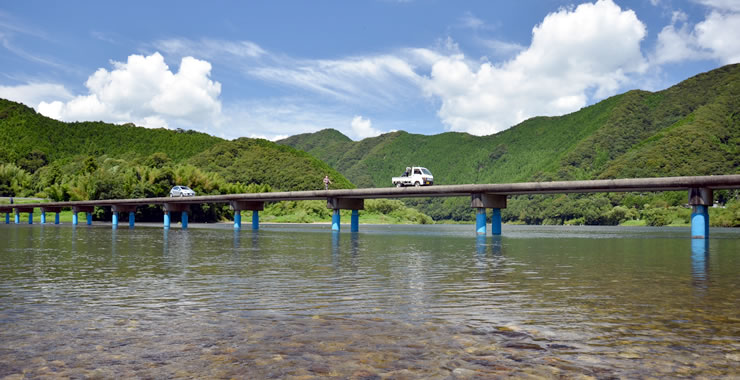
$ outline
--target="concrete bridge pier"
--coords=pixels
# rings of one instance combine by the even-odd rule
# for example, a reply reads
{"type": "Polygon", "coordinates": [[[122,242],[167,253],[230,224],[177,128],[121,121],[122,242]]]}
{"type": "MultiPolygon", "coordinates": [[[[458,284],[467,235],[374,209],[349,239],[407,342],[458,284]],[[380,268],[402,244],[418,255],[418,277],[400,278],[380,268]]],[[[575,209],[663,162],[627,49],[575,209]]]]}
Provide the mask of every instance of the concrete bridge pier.
{"type": "Polygon", "coordinates": [[[46,222],[46,215],[44,215],[48,212],[52,212],[55,213],[55,219],[54,224],[59,224],[59,215],[61,211],[61,207],[50,206],[52,207],[40,207],[41,215],[41,224],[45,224],[46,222]]]}
{"type": "Polygon", "coordinates": [[[119,213],[125,212],[129,212],[129,227],[134,227],[135,212],[137,206],[133,205],[111,205],[112,217],[112,228],[117,228],[119,221],[119,213]]]}
{"type": "Polygon", "coordinates": [[[234,230],[241,230],[241,211],[246,210],[252,211],[252,230],[259,230],[259,211],[264,210],[264,202],[258,201],[231,201],[230,206],[234,212],[234,230]]]}
{"type": "Polygon", "coordinates": [[[188,214],[190,205],[185,203],[166,203],[163,205],[164,211],[164,228],[169,230],[170,226],[170,216],[172,212],[181,212],[181,224],[183,229],[187,229],[188,225],[188,214]]]}
{"type": "Polygon", "coordinates": [[[32,207],[15,207],[15,224],[20,224],[20,214],[23,213],[28,213],[28,224],[33,224],[33,214],[34,208],[32,207]]]}
{"type": "Polygon", "coordinates": [[[351,223],[351,232],[359,232],[359,210],[364,210],[364,199],[356,198],[327,198],[327,208],[332,209],[333,210],[332,221],[332,231],[340,231],[341,227],[341,219],[340,210],[345,209],[352,210],[351,223]]]}
{"type": "Polygon", "coordinates": [[[94,210],[94,206],[74,206],[72,207],[73,215],[73,225],[77,225],[78,223],[78,213],[82,212],[86,213],[86,221],[87,225],[92,225],[92,214],[94,210]]]}
{"type": "Polygon", "coordinates": [[[713,204],[713,193],[712,189],[704,188],[691,188],[689,191],[689,203],[692,207],[691,222],[691,235],[692,239],[709,239],[709,215],[708,210],[713,204]]]}
{"type": "Polygon", "coordinates": [[[501,235],[502,228],[501,227],[502,222],[501,217],[501,209],[506,208],[506,195],[483,193],[471,193],[471,207],[476,209],[476,234],[481,235],[486,235],[486,228],[487,220],[486,209],[490,208],[493,209],[491,224],[491,229],[492,235],[501,235]]]}

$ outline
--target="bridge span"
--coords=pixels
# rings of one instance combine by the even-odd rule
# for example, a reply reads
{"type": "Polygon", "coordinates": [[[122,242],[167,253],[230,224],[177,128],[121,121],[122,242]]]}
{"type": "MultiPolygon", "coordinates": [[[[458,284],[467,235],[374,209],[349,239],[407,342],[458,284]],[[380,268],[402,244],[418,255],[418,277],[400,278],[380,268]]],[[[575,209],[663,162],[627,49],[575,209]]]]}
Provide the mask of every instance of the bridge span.
{"type": "Polygon", "coordinates": [[[0,213],[6,213],[6,224],[10,224],[10,214],[15,212],[15,224],[20,223],[19,213],[29,213],[29,225],[33,220],[33,210],[39,207],[41,211],[41,223],[46,223],[45,212],[56,212],[55,224],[59,224],[59,213],[63,208],[73,209],[73,225],[78,225],[77,213],[84,212],[87,216],[87,224],[92,224],[92,214],[94,207],[110,207],[112,211],[112,227],[117,228],[119,213],[129,212],[129,226],[133,227],[136,207],[144,205],[162,205],[164,213],[164,228],[170,228],[170,212],[182,212],[181,226],[187,229],[189,204],[218,203],[229,203],[234,212],[234,229],[241,229],[241,211],[252,211],[252,229],[259,229],[259,211],[263,211],[265,202],[300,200],[327,200],[327,208],[333,209],[332,230],[340,231],[340,210],[345,209],[351,210],[351,231],[359,231],[359,210],[364,209],[364,199],[389,198],[471,196],[471,208],[476,208],[476,234],[486,235],[487,209],[492,209],[491,230],[494,235],[501,235],[501,209],[505,208],[508,195],[572,193],[665,191],[688,191],[688,204],[692,206],[691,227],[691,238],[709,238],[709,219],[708,208],[713,205],[713,190],[740,188],[740,175],[719,175],[714,176],[696,176],[541,182],[493,184],[441,185],[423,187],[322,190],[197,196],[177,198],[168,197],[35,203],[12,205],[0,205],[0,213]]]}

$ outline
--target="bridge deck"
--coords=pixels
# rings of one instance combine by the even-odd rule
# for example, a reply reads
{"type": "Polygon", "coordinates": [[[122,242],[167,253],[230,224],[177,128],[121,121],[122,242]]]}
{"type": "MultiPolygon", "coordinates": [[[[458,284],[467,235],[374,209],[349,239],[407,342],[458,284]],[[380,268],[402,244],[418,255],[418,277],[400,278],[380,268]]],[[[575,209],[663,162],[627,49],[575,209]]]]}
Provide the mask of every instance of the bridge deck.
{"type": "Polygon", "coordinates": [[[740,188],[740,175],[721,175],[717,176],[694,176],[573,181],[538,182],[495,184],[439,185],[426,187],[345,189],[341,190],[324,190],[213,195],[176,198],[168,197],[80,201],[35,203],[16,205],[0,205],[0,212],[13,207],[50,207],[140,205],[174,203],[227,203],[233,201],[257,201],[324,200],[328,198],[356,198],[360,199],[383,198],[436,197],[469,196],[474,193],[483,193],[504,195],[606,192],[661,191],[687,190],[692,188],[723,189],[740,188]]]}

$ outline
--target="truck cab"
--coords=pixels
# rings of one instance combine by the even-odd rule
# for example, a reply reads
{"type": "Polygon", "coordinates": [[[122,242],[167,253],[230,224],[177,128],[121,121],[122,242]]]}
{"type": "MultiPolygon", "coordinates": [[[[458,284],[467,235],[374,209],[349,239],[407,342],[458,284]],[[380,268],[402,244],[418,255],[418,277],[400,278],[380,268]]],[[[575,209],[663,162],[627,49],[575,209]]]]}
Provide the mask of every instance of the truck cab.
{"type": "Polygon", "coordinates": [[[434,181],[432,173],[427,169],[423,167],[407,167],[403,174],[401,176],[392,178],[392,184],[397,187],[410,186],[417,186],[415,187],[433,185],[434,181]]]}

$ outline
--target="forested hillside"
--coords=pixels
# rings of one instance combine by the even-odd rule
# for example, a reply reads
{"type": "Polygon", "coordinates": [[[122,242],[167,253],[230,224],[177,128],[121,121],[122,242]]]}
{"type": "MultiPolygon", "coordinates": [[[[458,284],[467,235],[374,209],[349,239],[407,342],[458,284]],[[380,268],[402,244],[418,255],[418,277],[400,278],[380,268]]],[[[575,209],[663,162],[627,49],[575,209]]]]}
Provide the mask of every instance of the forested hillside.
{"type": "MultiPolygon", "coordinates": [[[[0,196],[38,196],[55,200],[111,199],[166,196],[172,186],[178,184],[191,186],[199,195],[287,190],[305,190],[322,188],[324,175],[330,175],[333,188],[349,188],[354,187],[347,179],[324,163],[304,152],[265,140],[242,138],[231,142],[199,132],[161,129],[149,129],[128,125],[116,125],[100,122],[65,123],[48,118],[21,104],[0,99],[0,196]]],[[[229,212],[225,207],[206,206],[193,208],[195,220],[217,220],[229,212]]],[[[160,210],[141,208],[141,218],[156,217],[160,210]]]]}
{"type": "MultiPolygon", "coordinates": [[[[698,75],[668,89],[654,93],[636,90],[615,96],[570,114],[558,117],[535,117],[495,135],[478,137],[462,133],[446,133],[430,136],[394,132],[356,142],[330,130],[290,137],[279,142],[308,152],[333,166],[360,187],[390,187],[390,177],[400,174],[405,166],[416,165],[425,166],[433,172],[436,184],[491,183],[554,180],[728,174],[740,173],[740,65],[734,64],[698,75]]],[[[510,202],[513,206],[504,213],[510,221],[563,223],[581,218],[590,224],[604,223],[603,218],[586,216],[577,212],[560,214],[549,209],[553,201],[538,200],[539,208],[526,210],[520,197],[510,202]]],[[[410,202],[437,219],[469,219],[472,215],[465,200],[420,200],[410,202]]],[[[604,215],[620,204],[622,198],[618,195],[602,201],[606,195],[592,195],[584,197],[593,201],[594,215],[604,215]]],[[[657,203],[677,206],[681,198],[667,194],[668,199],[658,197],[657,203]]],[[[723,201],[729,196],[722,192],[718,197],[723,201]]],[[[581,196],[565,197],[583,202],[581,196]]],[[[652,196],[643,200],[648,203],[654,200],[652,196]]]]}

